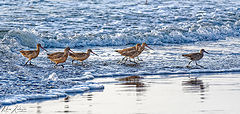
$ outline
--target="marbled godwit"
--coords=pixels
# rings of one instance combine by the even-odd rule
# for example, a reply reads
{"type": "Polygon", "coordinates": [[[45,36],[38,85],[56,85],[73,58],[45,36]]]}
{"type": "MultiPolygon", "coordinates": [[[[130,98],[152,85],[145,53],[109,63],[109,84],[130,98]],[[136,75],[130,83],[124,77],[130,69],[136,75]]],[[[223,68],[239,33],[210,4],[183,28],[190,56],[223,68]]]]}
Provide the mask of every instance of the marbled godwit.
{"type": "Polygon", "coordinates": [[[130,55],[129,57],[128,55],[130,61],[136,63],[138,62],[135,61],[135,57],[137,57],[139,61],[143,61],[139,59],[138,56],[144,51],[145,47],[145,46],[152,50],[154,50],[145,43],[141,43],[143,44],[137,49],[139,50],[136,50],[131,53],[128,54],[130,55]],[[131,61],[130,59],[132,58],[134,61],[131,61]]]}
{"type": "Polygon", "coordinates": [[[64,102],[69,102],[70,96],[66,96],[64,99],[64,102]]]}
{"type": "Polygon", "coordinates": [[[41,48],[47,52],[49,52],[40,45],[42,44],[37,44],[37,49],[35,50],[26,51],[22,50],[20,52],[24,57],[28,58],[28,61],[24,64],[26,65],[30,60],[30,65],[32,65],[31,62],[31,60],[35,58],[39,55],[40,49],[41,48]]]}
{"type": "Polygon", "coordinates": [[[72,65],[74,60],[78,60],[78,61],[82,62],[82,65],[84,60],[85,60],[90,56],[90,52],[98,56],[96,53],[95,53],[90,49],[88,49],[86,53],[82,52],[83,53],[70,53],[69,55],[73,60],[72,61],[72,65]]]}
{"type": "Polygon", "coordinates": [[[119,53],[123,56],[125,56],[123,59],[118,62],[118,63],[124,61],[122,60],[126,59],[125,61],[126,63],[127,58],[128,57],[129,57],[135,53],[136,51],[140,49],[141,45],[142,44],[137,43],[139,44],[135,44],[137,45],[129,48],[127,48],[120,50],[114,50],[119,53]]]}
{"type": "Polygon", "coordinates": [[[135,51],[139,49],[141,45],[142,44],[137,43],[139,44],[135,44],[137,45],[132,47],[119,50],[114,50],[119,53],[123,56],[129,55],[128,54],[128,52],[135,51]]]}
{"type": "MultiPolygon", "coordinates": [[[[144,51],[145,47],[145,46],[152,50],[154,50],[145,43],[142,43],[141,47],[139,49],[131,58],[133,58],[137,57],[144,51]]],[[[139,57],[138,60],[140,60],[139,57]]]]}
{"type": "Polygon", "coordinates": [[[185,54],[181,55],[191,60],[188,64],[187,67],[189,67],[190,63],[193,61],[195,61],[196,65],[199,66],[204,67],[202,66],[197,64],[197,61],[201,59],[204,55],[204,51],[205,53],[209,53],[207,52],[203,49],[202,50],[201,48],[200,53],[195,53],[185,54]]]}
{"type": "MultiPolygon", "coordinates": [[[[57,64],[53,67],[56,67],[59,63],[63,63],[67,60],[69,53],[70,50],[73,54],[75,52],[71,51],[69,47],[66,47],[64,51],[65,52],[57,52],[50,54],[48,54],[48,58],[53,62],[57,64]]],[[[64,67],[62,64],[61,66],[64,68],[64,67]]]]}

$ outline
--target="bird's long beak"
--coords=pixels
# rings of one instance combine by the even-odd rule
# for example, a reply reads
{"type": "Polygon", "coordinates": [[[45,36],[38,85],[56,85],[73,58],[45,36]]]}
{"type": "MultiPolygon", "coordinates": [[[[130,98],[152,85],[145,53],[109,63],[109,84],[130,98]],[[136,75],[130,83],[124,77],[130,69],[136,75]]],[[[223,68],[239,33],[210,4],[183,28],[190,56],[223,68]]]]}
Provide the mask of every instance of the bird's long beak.
{"type": "Polygon", "coordinates": [[[48,52],[46,49],[41,46],[41,48],[47,52],[48,52]]]}
{"type": "Polygon", "coordinates": [[[154,50],[152,48],[147,45],[145,46],[147,47],[152,50],[154,50]]]}
{"type": "Polygon", "coordinates": [[[68,50],[73,53],[75,53],[71,50],[68,50]]]}
{"type": "Polygon", "coordinates": [[[92,52],[90,53],[92,53],[98,56],[96,53],[92,52]]]}
{"type": "Polygon", "coordinates": [[[204,50],[205,53],[209,54],[210,53],[204,50]]]}

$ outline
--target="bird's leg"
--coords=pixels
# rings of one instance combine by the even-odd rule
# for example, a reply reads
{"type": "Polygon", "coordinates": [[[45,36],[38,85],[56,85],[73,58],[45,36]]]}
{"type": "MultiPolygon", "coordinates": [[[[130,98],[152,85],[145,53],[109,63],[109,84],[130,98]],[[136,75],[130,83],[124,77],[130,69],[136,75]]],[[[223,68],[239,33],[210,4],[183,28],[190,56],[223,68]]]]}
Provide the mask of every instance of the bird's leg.
{"type": "Polygon", "coordinates": [[[129,60],[131,62],[133,62],[130,57],[129,60]]]}
{"type": "Polygon", "coordinates": [[[134,61],[132,61],[130,57],[129,60],[131,62],[136,62],[135,61],[134,57],[133,60],[134,61]]]}
{"type": "Polygon", "coordinates": [[[23,65],[27,65],[27,63],[31,60],[29,60],[23,65]]]}
{"type": "Polygon", "coordinates": [[[138,64],[133,57],[133,62],[130,57],[130,62],[132,62],[136,64],[138,64]]]}
{"type": "Polygon", "coordinates": [[[128,60],[127,56],[124,63],[125,65],[126,63],[127,59],[128,60]]]}
{"type": "Polygon", "coordinates": [[[116,63],[120,63],[124,58],[120,60],[116,63]]]}
{"type": "Polygon", "coordinates": [[[128,58],[126,57],[125,57],[121,60],[121,64],[125,59],[125,63],[124,61],[125,64],[128,58]]]}
{"type": "Polygon", "coordinates": [[[137,56],[138,61],[144,61],[138,57],[137,56]]]}
{"type": "Polygon", "coordinates": [[[124,58],[118,61],[117,63],[121,63],[126,57],[124,57],[124,58]]]}
{"type": "MultiPolygon", "coordinates": [[[[55,68],[59,65],[57,64],[55,64],[54,67],[55,68]]],[[[64,68],[64,66],[62,64],[61,66],[64,68]]]]}
{"type": "Polygon", "coordinates": [[[137,64],[139,63],[135,61],[135,60],[134,58],[134,63],[137,64]]]}
{"type": "Polygon", "coordinates": [[[72,65],[74,61],[75,60],[72,60],[72,65]]]}
{"type": "Polygon", "coordinates": [[[135,60],[137,59],[133,58],[134,61],[137,61],[135,60]]]}
{"type": "Polygon", "coordinates": [[[197,65],[197,61],[195,61],[196,65],[199,66],[203,68],[203,66],[202,66],[198,64],[197,65]]]}
{"type": "Polygon", "coordinates": [[[187,67],[191,67],[188,65],[190,65],[192,61],[190,61],[187,66],[187,67]]]}
{"type": "Polygon", "coordinates": [[[29,62],[30,62],[30,65],[33,65],[31,63],[31,59],[29,62]]]}
{"type": "Polygon", "coordinates": [[[58,64],[56,64],[55,63],[54,68],[56,68],[58,64]]]}
{"type": "Polygon", "coordinates": [[[137,63],[133,57],[133,59],[135,61],[133,61],[136,65],[137,63]]]}

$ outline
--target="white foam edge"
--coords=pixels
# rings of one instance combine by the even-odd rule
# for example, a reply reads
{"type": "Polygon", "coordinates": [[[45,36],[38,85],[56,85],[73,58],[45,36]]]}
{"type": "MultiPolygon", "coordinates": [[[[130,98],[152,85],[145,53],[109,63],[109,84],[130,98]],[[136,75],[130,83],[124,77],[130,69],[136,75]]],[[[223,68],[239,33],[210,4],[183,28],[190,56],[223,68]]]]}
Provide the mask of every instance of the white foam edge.
{"type": "Polygon", "coordinates": [[[49,90],[47,94],[38,94],[22,95],[18,95],[11,97],[8,98],[4,100],[0,101],[0,104],[3,105],[10,105],[18,103],[20,103],[30,100],[47,99],[58,98],[67,96],[67,93],[82,93],[89,90],[104,89],[104,86],[97,83],[89,82],[85,83],[87,84],[80,85],[76,85],[71,88],[67,89],[55,89],[49,90]]]}

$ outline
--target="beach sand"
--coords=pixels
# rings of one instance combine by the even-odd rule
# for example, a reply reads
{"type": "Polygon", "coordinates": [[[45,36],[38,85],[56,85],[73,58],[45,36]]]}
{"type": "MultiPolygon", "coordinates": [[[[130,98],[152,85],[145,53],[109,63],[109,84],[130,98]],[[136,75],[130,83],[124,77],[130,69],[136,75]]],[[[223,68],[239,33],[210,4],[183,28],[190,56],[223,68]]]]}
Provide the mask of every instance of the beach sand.
{"type": "Polygon", "coordinates": [[[121,81],[115,80],[122,77],[116,77],[112,78],[108,77],[102,78],[96,78],[93,80],[105,86],[104,90],[96,91],[92,91],[76,94],[71,94],[69,99],[67,101],[62,98],[52,100],[38,101],[34,101],[8,106],[2,107],[1,113],[11,113],[15,107],[17,109],[13,113],[36,114],[59,114],[63,113],[80,114],[161,114],[231,114],[236,114],[240,111],[239,107],[240,85],[240,73],[217,73],[219,74],[210,73],[206,74],[202,73],[203,74],[188,74],[166,75],[161,75],[141,76],[144,78],[137,81],[121,81]]]}

